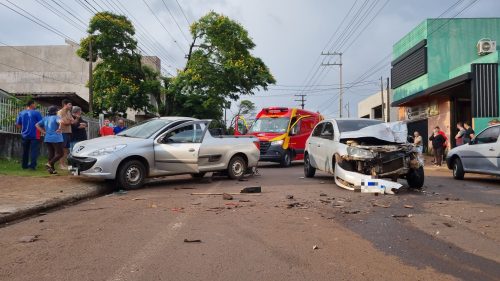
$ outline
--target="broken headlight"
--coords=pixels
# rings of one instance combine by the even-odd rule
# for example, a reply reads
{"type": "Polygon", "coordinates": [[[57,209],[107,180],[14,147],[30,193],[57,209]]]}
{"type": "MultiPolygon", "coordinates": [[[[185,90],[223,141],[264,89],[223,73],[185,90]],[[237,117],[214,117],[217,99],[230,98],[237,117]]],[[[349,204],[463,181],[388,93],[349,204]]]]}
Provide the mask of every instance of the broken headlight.
{"type": "Polygon", "coordinates": [[[371,159],[375,157],[375,154],[372,152],[368,150],[362,149],[355,147],[347,147],[347,150],[348,156],[356,158],[367,159],[371,159]]]}

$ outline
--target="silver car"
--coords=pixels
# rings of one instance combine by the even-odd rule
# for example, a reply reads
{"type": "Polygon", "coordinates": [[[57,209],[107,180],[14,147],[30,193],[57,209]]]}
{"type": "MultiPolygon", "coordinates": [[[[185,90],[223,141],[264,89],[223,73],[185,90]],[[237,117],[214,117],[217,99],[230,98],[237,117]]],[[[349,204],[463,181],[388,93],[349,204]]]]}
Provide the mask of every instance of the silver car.
{"type": "Polygon", "coordinates": [[[453,177],[456,179],[462,180],[465,173],[475,173],[495,175],[500,175],[500,143],[498,139],[500,132],[500,125],[495,125],[485,129],[476,136],[469,144],[465,144],[454,148],[448,152],[446,160],[448,168],[453,170],[453,177]]]}
{"type": "Polygon", "coordinates": [[[253,137],[213,137],[207,128],[211,121],[180,117],[162,117],[152,119],[122,132],[115,136],[102,137],[77,143],[68,158],[73,174],[89,177],[116,180],[119,187],[126,189],[132,189],[141,187],[146,177],[153,177],[186,174],[190,174],[194,177],[201,177],[207,172],[225,172],[231,179],[238,179],[244,176],[246,172],[257,165],[260,154],[258,139],[253,137]]]}

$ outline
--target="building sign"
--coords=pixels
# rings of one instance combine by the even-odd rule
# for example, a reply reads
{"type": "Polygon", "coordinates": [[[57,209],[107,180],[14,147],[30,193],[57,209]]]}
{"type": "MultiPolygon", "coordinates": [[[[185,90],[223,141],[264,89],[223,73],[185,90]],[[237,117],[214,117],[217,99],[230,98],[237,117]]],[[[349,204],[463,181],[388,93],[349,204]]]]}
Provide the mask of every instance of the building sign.
{"type": "Polygon", "coordinates": [[[409,120],[415,120],[426,119],[429,117],[434,116],[439,114],[439,109],[437,100],[430,103],[431,104],[427,103],[421,104],[417,106],[410,107],[406,107],[406,119],[409,120]]]}

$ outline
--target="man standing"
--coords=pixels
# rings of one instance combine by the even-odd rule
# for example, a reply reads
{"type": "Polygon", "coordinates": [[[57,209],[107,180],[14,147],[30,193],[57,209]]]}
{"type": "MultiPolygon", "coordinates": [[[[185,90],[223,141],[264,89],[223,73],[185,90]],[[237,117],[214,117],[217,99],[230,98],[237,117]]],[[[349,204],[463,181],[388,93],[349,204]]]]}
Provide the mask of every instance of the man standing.
{"type": "Polygon", "coordinates": [[[456,146],[459,146],[465,144],[464,141],[464,136],[466,131],[461,122],[458,122],[457,124],[457,128],[458,132],[455,137],[456,142],[456,146]]]}
{"type": "Polygon", "coordinates": [[[124,121],[121,117],[117,122],[117,127],[116,125],[113,129],[113,131],[115,135],[121,132],[122,131],[127,129],[127,128],[124,123],[124,121]]]}
{"type": "Polygon", "coordinates": [[[81,112],[81,108],[77,106],[73,106],[72,111],[73,118],[75,119],[75,123],[72,124],[72,132],[70,146],[70,150],[73,150],[74,145],[78,142],[82,141],[87,140],[87,134],[86,129],[88,126],[88,122],[84,120],[81,116],[82,110],[81,112]]]}
{"type": "Polygon", "coordinates": [[[468,122],[464,122],[465,134],[464,132],[463,140],[464,144],[469,143],[474,137],[475,133],[474,131],[468,122]]]}
{"type": "Polygon", "coordinates": [[[65,170],[67,169],[67,157],[69,153],[70,144],[71,138],[72,128],[71,126],[75,121],[71,114],[72,104],[70,100],[64,99],[62,102],[62,108],[57,113],[60,119],[61,127],[61,131],[63,135],[63,156],[60,160],[60,169],[65,170]]]}
{"type": "Polygon", "coordinates": [[[37,138],[37,130],[35,126],[42,118],[41,114],[36,109],[36,105],[33,100],[29,100],[26,105],[26,109],[20,112],[16,119],[16,127],[21,128],[22,144],[23,151],[22,158],[22,168],[35,170],[37,165],[37,160],[39,153],[39,141],[37,138]]]}

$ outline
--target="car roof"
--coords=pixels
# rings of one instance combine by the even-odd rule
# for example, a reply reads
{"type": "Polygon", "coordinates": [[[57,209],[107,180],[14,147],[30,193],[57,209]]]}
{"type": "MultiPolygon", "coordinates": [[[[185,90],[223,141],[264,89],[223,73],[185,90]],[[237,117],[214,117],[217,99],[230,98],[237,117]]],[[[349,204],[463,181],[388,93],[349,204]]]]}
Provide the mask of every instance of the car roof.
{"type": "Polygon", "coordinates": [[[323,120],[322,121],[322,122],[327,121],[340,121],[345,120],[360,121],[364,121],[369,120],[382,122],[384,121],[376,119],[360,118],[328,118],[323,120]]]}
{"type": "Polygon", "coordinates": [[[172,121],[179,121],[184,120],[195,121],[200,120],[195,118],[189,117],[172,116],[166,116],[164,117],[158,117],[157,119],[172,121]]]}

